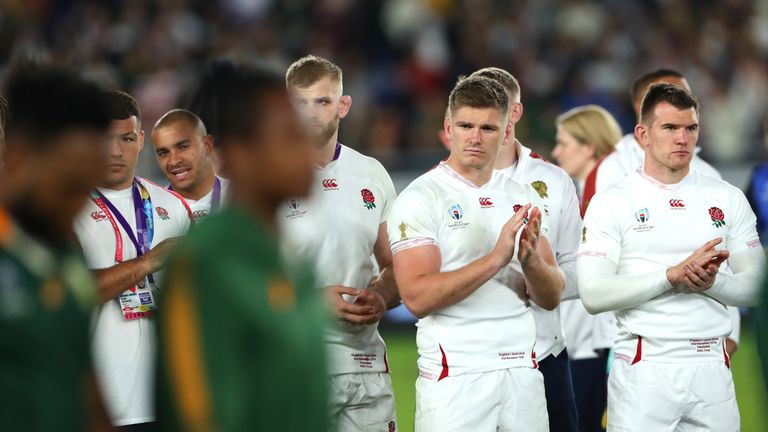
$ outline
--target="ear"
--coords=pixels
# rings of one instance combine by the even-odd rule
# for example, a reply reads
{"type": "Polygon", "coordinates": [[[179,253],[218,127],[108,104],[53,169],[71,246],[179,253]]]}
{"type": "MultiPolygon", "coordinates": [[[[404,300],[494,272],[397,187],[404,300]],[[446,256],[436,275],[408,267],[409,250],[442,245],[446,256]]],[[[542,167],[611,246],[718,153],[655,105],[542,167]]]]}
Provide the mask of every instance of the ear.
{"type": "Polygon", "coordinates": [[[508,143],[512,135],[513,123],[509,122],[507,122],[505,127],[504,138],[503,143],[508,143]]]}
{"type": "Polygon", "coordinates": [[[339,112],[338,112],[340,120],[346,117],[352,105],[352,98],[348,95],[344,95],[340,97],[339,112]]]}
{"type": "Polygon", "coordinates": [[[634,131],[635,137],[644,149],[647,149],[649,145],[649,135],[648,137],[649,130],[648,126],[642,123],[638,123],[635,127],[634,131]]]}
{"type": "Polygon", "coordinates": [[[144,130],[140,130],[138,139],[139,149],[138,147],[139,152],[141,152],[144,146],[145,134],[144,130]]]}
{"type": "Polygon", "coordinates": [[[214,144],[212,134],[211,136],[210,134],[203,137],[202,141],[206,156],[212,156],[214,148],[214,144]]]}
{"type": "Polygon", "coordinates": [[[524,109],[522,103],[518,102],[514,102],[510,104],[509,117],[509,121],[513,126],[520,120],[523,114],[524,109]]]}

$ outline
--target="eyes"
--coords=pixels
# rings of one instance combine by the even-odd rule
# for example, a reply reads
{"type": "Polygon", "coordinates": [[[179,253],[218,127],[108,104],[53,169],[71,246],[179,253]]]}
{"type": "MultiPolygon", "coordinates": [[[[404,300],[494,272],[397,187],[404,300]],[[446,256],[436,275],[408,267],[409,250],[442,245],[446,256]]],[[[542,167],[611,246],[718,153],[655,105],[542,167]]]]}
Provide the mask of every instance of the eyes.
{"type": "MultiPolygon", "coordinates": [[[[170,151],[166,149],[158,149],[156,152],[157,157],[160,158],[164,158],[170,155],[170,151]]],[[[174,146],[174,148],[178,151],[184,151],[190,148],[190,144],[188,143],[181,143],[174,146]]]]}
{"type": "MultiPolygon", "coordinates": [[[[480,130],[484,132],[494,132],[499,130],[500,129],[492,125],[480,125],[480,130]]],[[[475,125],[468,123],[460,123],[456,126],[461,129],[468,131],[475,128],[475,125]]]]}
{"type": "MultiPolygon", "coordinates": [[[[666,124],[661,127],[665,131],[672,132],[676,132],[682,126],[671,124],[666,124]]],[[[699,126],[697,125],[699,124],[695,124],[689,126],[685,128],[687,132],[694,132],[698,131],[699,126]]]]}

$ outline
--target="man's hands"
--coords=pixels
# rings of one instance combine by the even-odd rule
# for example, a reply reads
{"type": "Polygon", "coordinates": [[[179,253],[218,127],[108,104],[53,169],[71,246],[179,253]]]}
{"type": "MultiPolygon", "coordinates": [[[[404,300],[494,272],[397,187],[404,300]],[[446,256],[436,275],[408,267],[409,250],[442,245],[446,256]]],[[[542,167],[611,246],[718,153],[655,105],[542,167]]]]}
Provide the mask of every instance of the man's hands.
{"type": "Polygon", "coordinates": [[[687,258],[676,266],[668,268],[666,274],[669,281],[675,290],[691,292],[701,292],[711,288],[714,283],[720,265],[728,259],[729,253],[725,250],[715,250],[715,246],[722,242],[722,238],[718,238],[709,241],[695,251],[687,258]]]}
{"type": "Polygon", "coordinates": [[[519,242],[518,259],[523,267],[527,266],[531,261],[533,259],[538,259],[537,248],[541,225],[541,213],[537,207],[535,207],[531,210],[528,222],[523,229],[519,242]]]}
{"type": "Polygon", "coordinates": [[[153,273],[159,270],[163,265],[168,257],[169,253],[173,250],[174,246],[179,242],[179,237],[166,239],[142,256],[146,266],[147,273],[153,273]]]}
{"type": "MultiPolygon", "coordinates": [[[[500,268],[508,264],[514,256],[515,248],[515,238],[518,232],[525,222],[524,219],[528,213],[529,209],[531,208],[531,204],[527,204],[519,209],[503,226],[495,247],[491,253],[497,260],[497,263],[500,268]]],[[[523,243],[521,236],[521,248],[523,243]]],[[[530,250],[525,253],[530,254],[530,250]]]]}
{"type": "Polygon", "coordinates": [[[371,289],[360,289],[348,287],[340,285],[332,285],[326,288],[332,312],[339,319],[355,324],[372,324],[378,322],[383,316],[387,309],[386,303],[383,297],[377,292],[371,289]],[[356,297],[353,303],[347,302],[343,297],[344,294],[354,297],[356,297]]]}

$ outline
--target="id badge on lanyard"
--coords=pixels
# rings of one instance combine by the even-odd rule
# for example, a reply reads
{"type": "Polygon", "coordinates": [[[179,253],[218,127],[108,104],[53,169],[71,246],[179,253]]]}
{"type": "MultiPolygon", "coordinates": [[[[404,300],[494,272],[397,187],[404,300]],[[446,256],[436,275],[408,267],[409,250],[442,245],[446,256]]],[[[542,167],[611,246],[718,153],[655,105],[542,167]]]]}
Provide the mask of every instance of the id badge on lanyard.
{"type": "MultiPolygon", "coordinates": [[[[148,192],[139,182],[134,179],[132,190],[132,195],[137,229],[135,234],[125,218],[113,204],[102,194],[97,190],[93,191],[91,197],[95,204],[104,212],[113,228],[116,242],[115,259],[116,264],[123,262],[123,239],[118,223],[126,233],[136,249],[138,258],[150,250],[154,229],[151,198],[148,192]]],[[[152,316],[156,308],[154,293],[155,289],[154,275],[150,274],[135,286],[122,293],[118,298],[122,315],[125,320],[133,320],[152,316]]]]}

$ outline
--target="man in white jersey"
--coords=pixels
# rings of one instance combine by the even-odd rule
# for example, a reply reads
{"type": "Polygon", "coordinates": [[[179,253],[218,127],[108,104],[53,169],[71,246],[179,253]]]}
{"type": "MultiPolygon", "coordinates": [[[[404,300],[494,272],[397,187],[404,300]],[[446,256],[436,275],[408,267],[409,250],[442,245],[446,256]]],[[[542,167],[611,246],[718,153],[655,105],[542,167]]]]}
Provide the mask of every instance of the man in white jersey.
{"type": "MultiPolygon", "coordinates": [[[[595,191],[600,192],[635,172],[643,163],[645,156],[645,151],[632,132],[624,136],[616,145],[614,151],[606,157],[598,167],[595,186],[595,191]]],[[[635,114],[639,119],[642,100],[650,86],[656,83],[667,83],[679,86],[691,92],[690,84],[680,72],[670,69],[658,69],[639,76],[633,83],[631,90],[632,101],[635,114]]],[[[609,314],[603,314],[599,318],[594,337],[595,349],[599,349],[611,347],[615,333],[615,322],[609,314]]],[[[732,320],[733,330],[726,340],[726,347],[729,355],[734,354],[738,347],[740,331],[740,316],[738,308],[729,307],[729,312],[732,320]]],[[[701,147],[697,147],[691,162],[691,168],[701,173],[722,180],[720,173],[708,163],[698,156],[701,147]]],[[[587,203],[592,197],[586,197],[587,203]]]]}
{"type": "Polygon", "coordinates": [[[618,333],[615,348],[615,361],[609,381],[608,402],[608,430],[696,430],[739,431],[739,418],[725,341],[731,330],[731,321],[726,306],[746,306],[754,303],[766,260],[756,230],[756,218],[742,192],[729,184],[691,169],[699,130],[698,101],[683,87],[663,83],[651,86],[644,99],[635,135],[645,149],[645,164],[635,173],[594,197],[585,216],[585,234],[577,262],[581,299],[589,312],[617,311],[618,333]]]}
{"type": "Polygon", "coordinates": [[[153,314],[156,306],[154,299],[158,285],[160,267],[173,243],[172,238],[183,235],[191,224],[191,214],[182,198],[167,190],[135,175],[135,167],[144,141],[139,108],[134,98],[122,91],[110,91],[108,95],[111,122],[108,155],[108,169],[75,224],[75,230],[89,268],[96,270],[99,295],[103,304],[95,313],[92,345],[96,375],[105,398],[113,425],[129,431],[149,430],[155,418],[151,384],[153,378],[154,346],[153,314]]]}
{"type": "Polygon", "coordinates": [[[204,124],[198,116],[190,111],[182,109],[173,109],[165,114],[155,123],[151,136],[160,168],[170,183],[169,188],[183,197],[189,206],[196,221],[203,219],[222,205],[228,193],[229,180],[216,175],[214,167],[214,148],[213,137],[209,135],[204,124]]]}
{"type": "Polygon", "coordinates": [[[548,241],[539,233],[547,231],[546,220],[542,224],[540,198],[532,187],[493,169],[501,144],[511,133],[507,115],[509,98],[503,87],[495,81],[484,77],[471,77],[460,81],[452,91],[449,100],[449,116],[445,121],[446,136],[451,140],[451,154],[448,159],[414,181],[396,200],[389,223],[396,278],[404,304],[419,318],[417,335],[419,377],[417,381],[416,431],[507,431],[514,430],[543,431],[548,429],[544,383],[533,354],[536,332],[530,301],[548,310],[556,309],[566,283],[548,241]]]}
{"type": "Polygon", "coordinates": [[[289,93],[316,144],[316,161],[318,165],[313,189],[308,200],[289,200],[278,217],[285,237],[287,255],[309,259],[315,266],[319,284],[327,290],[338,325],[327,332],[327,337],[331,418],[337,431],[396,430],[395,403],[386,355],[386,347],[378,332],[378,323],[387,309],[398,305],[400,300],[392,269],[392,257],[387,235],[387,221],[396,193],[389,175],[380,163],[338,142],[338,126],[351,107],[351,98],[343,93],[341,68],[326,59],[308,55],[292,63],[286,74],[286,82],[289,93]],[[380,270],[378,275],[373,272],[372,254],[380,270]]]}
{"type": "MultiPolygon", "coordinates": [[[[537,192],[543,204],[543,217],[547,222],[549,229],[546,235],[554,252],[558,265],[564,273],[566,282],[563,299],[578,297],[576,278],[576,256],[579,245],[582,226],[579,211],[579,203],[574,184],[568,174],[560,168],[547,162],[516,139],[515,126],[523,114],[520,87],[514,76],[502,69],[490,67],[475,71],[471,76],[483,76],[494,80],[504,87],[510,98],[508,121],[511,126],[510,134],[501,147],[495,166],[522,183],[531,185],[537,192]]],[[[564,432],[577,430],[577,413],[573,391],[566,343],[560,319],[560,307],[547,311],[534,303],[531,305],[536,325],[536,343],[535,354],[544,380],[550,429],[564,432]]]]}

